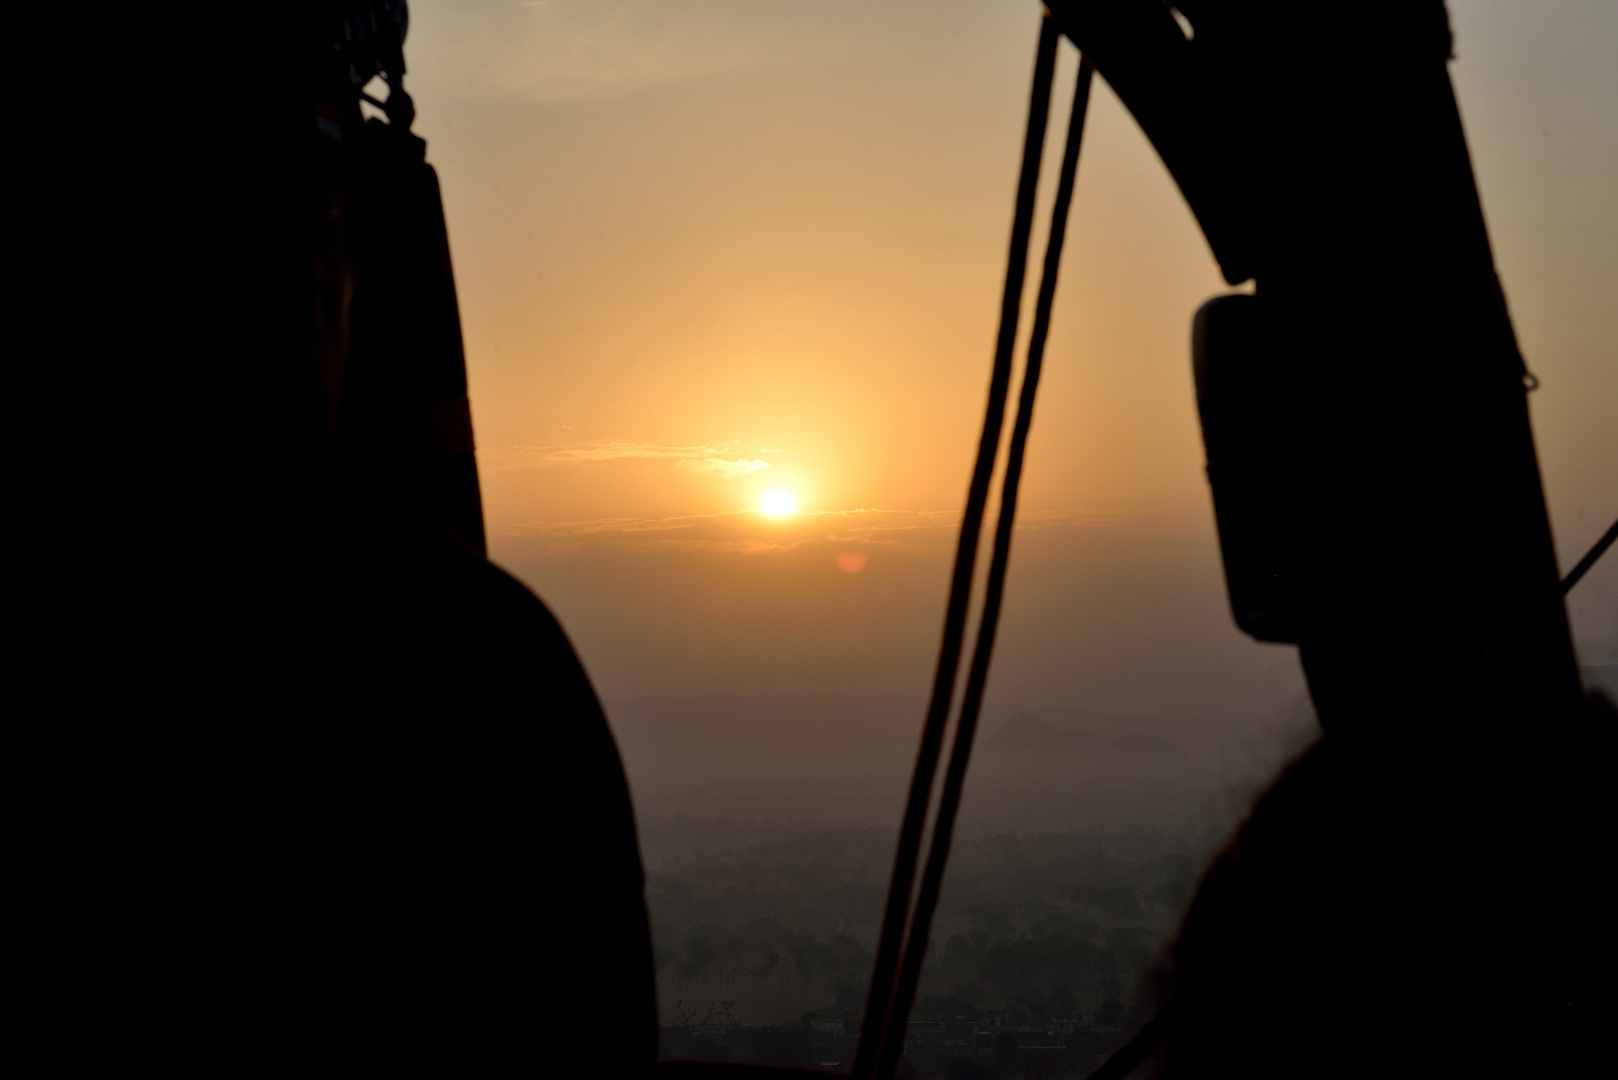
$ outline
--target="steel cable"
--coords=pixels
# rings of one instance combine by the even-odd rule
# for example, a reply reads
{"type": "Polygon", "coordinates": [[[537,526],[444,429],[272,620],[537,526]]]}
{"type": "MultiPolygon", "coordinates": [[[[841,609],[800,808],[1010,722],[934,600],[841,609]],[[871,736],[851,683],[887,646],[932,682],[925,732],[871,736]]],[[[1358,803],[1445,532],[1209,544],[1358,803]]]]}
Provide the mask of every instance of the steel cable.
{"type": "Polygon", "coordinates": [[[1560,584],[1561,595],[1565,596],[1618,538],[1618,521],[1615,521],[1584,557],[1575,566],[1560,584]]]}
{"type": "Polygon", "coordinates": [[[893,1075],[902,1052],[908,1016],[913,1004],[950,848],[997,631],[1027,441],[1041,372],[1093,73],[1091,63],[1081,58],[1071,115],[1016,418],[1014,423],[982,614],[927,861],[884,1030],[876,1076],[885,1080],[893,1075]]]}
{"type": "Polygon", "coordinates": [[[883,1018],[888,1016],[915,879],[916,864],[958,669],[980,534],[1003,424],[1024,283],[1035,196],[1047,122],[1059,32],[1048,13],[1042,18],[994,361],[982,434],[959,536],[938,663],[899,838],[865,1012],[867,1030],[862,1031],[852,1067],[854,1080],[871,1080],[882,1037],[883,1018]]]}
{"type": "Polygon", "coordinates": [[[1010,444],[984,604],[951,755],[935,822],[929,855],[898,970],[897,980],[876,1025],[862,1034],[862,1048],[873,1040],[877,1047],[874,1075],[882,1080],[892,1077],[903,1051],[909,1012],[913,1005],[947,861],[996,636],[1027,441],[1041,372],[1093,73],[1092,65],[1081,58],[1022,386],[1010,444]]]}

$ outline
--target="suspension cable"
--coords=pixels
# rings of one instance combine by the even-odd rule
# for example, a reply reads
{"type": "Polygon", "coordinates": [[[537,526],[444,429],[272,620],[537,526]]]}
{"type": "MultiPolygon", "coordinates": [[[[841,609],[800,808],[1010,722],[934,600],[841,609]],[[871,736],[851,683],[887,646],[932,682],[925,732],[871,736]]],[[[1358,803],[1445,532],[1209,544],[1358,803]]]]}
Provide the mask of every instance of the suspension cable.
{"type": "Polygon", "coordinates": [[[1567,575],[1560,585],[1561,595],[1566,595],[1618,538],[1618,519],[1614,523],[1567,575]]]}
{"type": "Polygon", "coordinates": [[[1035,195],[1047,122],[1059,32],[1048,11],[1042,18],[995,354],[984,424],[959,536],[938,662],[896,852],[884,917],[864,1014],[869,1030],[862,1030],[852,1067],[853,1080],[871,1080],[890,1007],[904,931],[907,923],[919,849],[960,660],[972,580],[988,493],[1003,425],[1024,282],[1035,195]]]}
{"type": "Polygon", "coordinates": [[[876,1075],[884,1080],[894,1074],[903,1046],[941,888],[997,632],[1027,442],[1040,377],[1093,74],[1091,62],[1081,58],[1023,381],[1009,451],[983,610],[929,852],[892,1001],[887,1014],[876,1075]]]}

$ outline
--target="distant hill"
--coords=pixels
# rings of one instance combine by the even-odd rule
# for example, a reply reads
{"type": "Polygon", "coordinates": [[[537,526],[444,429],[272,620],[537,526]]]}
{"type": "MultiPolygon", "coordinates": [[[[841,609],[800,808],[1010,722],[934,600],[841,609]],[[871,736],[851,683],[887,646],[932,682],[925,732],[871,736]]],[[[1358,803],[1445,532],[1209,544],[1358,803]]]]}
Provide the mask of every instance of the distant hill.
{"type": "Polygon", "coordinates": [[[913,697],[808,695],[782,696],[708,695],[699,697],[649,697],[608,701],[605,710],[631,778],[644,783],[698,783],[740,781],[887,779],[906,777],[912,769],[925,703],[913,697]]]}
{"type": "MultiPolygon", "coordinates": [[[[752,696],[710,695],[690,698],[652,697],[607,702],[608,715],[628,771],[640,784],[678,784],[747,781],[891,779],[899,785],[913,767],[925,704],[920,698],[895,696],[752,696]]],[[[1110,736],[1072,727],[1058,727],[1026,710],[986,735],[981,728],[973,756],[999,772],[1020,769],[1043,773],[1095,764],[1115,767],[1136,764],[1173,765],[1189,757],[1175,743],[1145,733],[1110,736]]]]}
{"type": "Polygon", "coordinates": [[[1059,757],[1137,757],[1172,758],[1185,756],[1181,748],[1166,740],[1148,735],[1105,736],[1081,729],[1057,728],[1029,712],[1021,712],[1012,717],[1006,724],[979,742],[978,752],[988,755],[1019,754],[1055,755],[1059,757]]]}
{"type": "MultiPolygon", "coordinates": [[[[917,748],[926,702],[912,697],[710,695],[609,700],[605,704],[640,813],[701,818],[819,821],[889,825],[898,820],[917,748]]],[[[1189,791],[1208,786],[1208,760],[1160,737],[1137,733],[1105,735],[1074,726],[1057,726],[1035,712],[1023,710],[1004,723],[985,717],[973,758],[967,798],[968,818],[1016,821],[1037,829],[1081,822],[1170,822],[1198,812],[1189,791]]]]}

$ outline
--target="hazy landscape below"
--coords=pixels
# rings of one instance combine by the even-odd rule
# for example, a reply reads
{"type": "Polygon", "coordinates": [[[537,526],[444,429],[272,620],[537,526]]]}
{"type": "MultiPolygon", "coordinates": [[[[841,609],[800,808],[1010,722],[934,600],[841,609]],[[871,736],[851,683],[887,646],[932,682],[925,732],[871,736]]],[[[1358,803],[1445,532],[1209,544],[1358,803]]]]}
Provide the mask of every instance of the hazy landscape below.
{"type": "MultiPolygon", "coordinates": [[[[709,696],[690,698],[641,698],[607,703],[639,816],[896,828],[912,768],[924,707],[923,699],[898,696],[709,696]]],[[[1253,792],[1312,737],[1316,727],[1306,702],[1301,700],[1279,715],[1206,732],[1166,719],[1097,716],[1063,708],[1004,705],[984,710],[964,800],[962,827],[1037,833],[1138,825],[1182,831],[1225,827],[1253,792]],[[1185,727],[1192,737],[1172,737],[1185,727]]]]}
{"type": "MultiPolygon", "coordinates": [[[[924,701],[902,696],[716,696],[608,701],[608,711],[635,800],[655,949],[663,1056],[800,1063],[847,1058],[859,1023],[924,701]]],[[[985,709],[913,1020],[977,1031],[976,1038],[1039,1039],[1038,1031],[1068,1023],[1061,1068],[1082,1076],[1149,1014],[1152,965],[1172,936],[1205,868],[1263,788],[1320,733],[1305,698],[1293,705],[1245,722],[1121,716],[1002,702],[985,709]]],[[[950,1053],[921,1046],[906,1056],[919,1080],[949,1077],[950,1053]]],[[[1618,666],[1585,667],[1586,689],[1618,699],[1618,666]]]]}
{"type": "MultiPolygon", "coordinates": [[[[658,962],[659,1000],[664,1022],[725,1014],[748,1026],[859,1014],[925,702],[909,697],[715,697],[612,700],[607,706],[636,802],[658,962]]],[[[1257,791],[1316,732],[1312,715],[1302,701],[1286,715],[1225,728],[1176,741],[1174,720],[1084,715],[1074,710],[1004,704],[985,711],[917,1011],[1097,1014],[1129,1003],[1156,950],[1172,931],[1201,871],[1257,791]]]]}

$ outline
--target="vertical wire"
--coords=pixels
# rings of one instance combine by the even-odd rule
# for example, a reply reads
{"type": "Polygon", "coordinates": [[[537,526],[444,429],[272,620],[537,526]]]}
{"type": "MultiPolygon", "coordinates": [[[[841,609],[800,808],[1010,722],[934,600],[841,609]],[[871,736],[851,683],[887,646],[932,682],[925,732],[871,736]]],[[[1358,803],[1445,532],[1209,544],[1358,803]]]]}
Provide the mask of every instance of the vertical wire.
{"type": "Polygon", "coordinates": [[[1059,32],[1048,12],[1042,18],[993,368],[982,435],[960,532],[938,662],[899,839],[864,1016],[869,1030],[862,1030],[852,1069],[854,1080],[870,1080],[890,1006],[915,879],[916,864],[960,660],[972,580],[988,494],[1003,424],[1027,261],[1036,190],[1047,123],[1059,32]]]}
{"type": "Polygon", "coordinates": [[[884,1019],[875,1075],[880,1080],[892,1077],[900,1058],[944,874],[997,631],[1026,446],[1041,371],[1093,74],[1091,63],[1082,55],[1024,374],[1011,441],[983,610],[929,853],[890,1007],[884,1019]]]}

